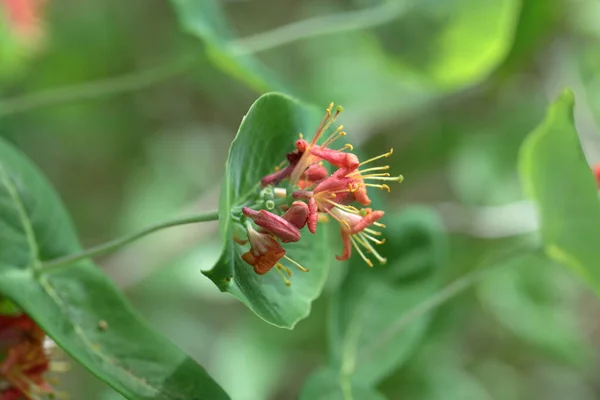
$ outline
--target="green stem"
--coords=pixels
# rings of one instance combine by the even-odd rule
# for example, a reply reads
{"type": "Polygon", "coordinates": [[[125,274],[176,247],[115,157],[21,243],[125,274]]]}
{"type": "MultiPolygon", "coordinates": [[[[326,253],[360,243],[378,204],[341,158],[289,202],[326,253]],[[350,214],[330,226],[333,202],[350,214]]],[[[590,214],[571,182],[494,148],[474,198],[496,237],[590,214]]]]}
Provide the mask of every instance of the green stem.
{"type": "Polygon", "coordinates": [[[407,12],[410,7],[410,2],[401,0],[382,1],[380,5],[362,10],[344,12],[331,15],[319,16],[295,22],[260,33],[235,40],[228,45],[230,51],[233,55],[242,56],[254,54],[306,39],[327,35],[370,28],[392,22],[407,12]]]}
{"type": "Polygon", "coordinates": [[[89,258],[93,258],[102,255],[113,252],[126,245],[138,239],[157,231],[174,226],[218,220],[218,210],[214,210],[187,217],[179,218],[149,226],[137,232],[112,240],[108,242],[77,253],[62,257],[43,263],[37,273],[43,274],[66,268],[78,261],[89,258]]]}
{"type": "Polygon", "coordinates": [[[196,60],[194,57],[187,56],[180,59],[143,71],[89,82],[82,84],[74,85],[21,96],[12,99],[0,100],[0,117],[19,113],[43,107],[105,96],[110,96],[139,90],[161,82],[190,70],[196,60]]]}

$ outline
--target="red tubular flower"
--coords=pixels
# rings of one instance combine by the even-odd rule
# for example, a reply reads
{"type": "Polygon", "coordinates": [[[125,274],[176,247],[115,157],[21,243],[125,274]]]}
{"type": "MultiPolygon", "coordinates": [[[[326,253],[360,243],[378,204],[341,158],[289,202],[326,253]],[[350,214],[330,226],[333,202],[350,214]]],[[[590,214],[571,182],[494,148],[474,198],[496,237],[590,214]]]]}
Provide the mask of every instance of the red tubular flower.
{"type": "Polygon", "coordinates": [[[373,236],[379,236],[380,233],[369,228],[369,226],[373,225],[385,227],[377,221],[384,215],[384,211],[373,211],[370,209],[365,209],[361,211],[355,210],[351,208],[343,209],[336,207],[330,210],[331,215],[341,224],[341,232],[343,244],[343,252],[341,256],[335,256],[339,260],[346,260],[350,258],[353,246],[366,263],[372,267],[373,265],[371,260],[367,258],[363,250],[372,255],[381,263],[385,263],[386,259],[379,254],[371,243],[382,244],[384,240],[379,240],[373,236]]]}
{"type": "Polygon", "coordinates": [[[256,211],[247,207],[243,207],[242,212],[250,218],[259,226],[263,228],[277,237],[284,243],[299,241],[301,236],[299,229],[292,223],[283,218],[265,210],[256,211]]]}
{"type": "MultiPolygon", "coordinates": [[[[283,242],[295,242],[300,240],[300,230],[306,225],[311,233],[316,233],[317,223],[333,219],[340,223],[343,246],[343,251],[337,260],[347,260],[354,249],[369,266],[374,266],[369,256],[384,264],[386,260],[375,249],[374,245],[385,242],[377,238],[381,233],[372,229],[372,226],[385,227],[377,221],[384,215],[384,211],[374,211],[369,208],[359,210],[351,205],[355,202],[366,207],[372,204],[367,192],[369,186],[390,192],[389,182],[402,182],[403,176],[392,177],[387,171],[389,166],[364,167],[370,163],[390,156],[393,150],[362,162],[352,152],[353,148],[349,143],[339,149],[329,148],[333,142],[346,135],[341,125],[319,144],[321,136],[328,130],[342,110],[339,106],[333,114],[333,102],[327,109],[324,117],[310,142],[301,137],[295,143],[296,150],[287,154],[287,167],[284,162],[276,168],[275,172],[264,177],[261,181],[263,186],[272,185],[276,186],[284,179],[289,179],[289,184],[285,188],[275,187],[273,191],[277,200],[270,205],[264,200],[266,208],[272,209],[289,195],[288,188],[292,188],[292,197],[297,200],[290,205],[278,205],[278,209],[286,213],[281,217],[268,211],[243,208],[243,213],[262,228],[262,242],[265,248],[271,249],[269,261],[255,271],[267,271],[275,266],[282,275],[285,270],[291,277],[290,269],[284,268],[278,260],[285,258],[304,271],[307,270],[285,255],[275,239],[279,238],[283,242]],[[324,166],[324,161],[338,169],[330,175],[324,166]]],[[[243,256],[246,261],[256,267],[259,263],[257,252],[250,251],[243,256]]],[[[600,169],[595,173],[600,180],[600,169]]],[[[289,283],[284,274],[284,280],[289,283]]]]}
{"type": "Polygon", "coordinates": [[[287,210],[283,216],[284,219],[292,224],[299,229],[302,229],[306,225],[308,217],[309,211],[309,207],[306,203],[299,201],[294,201],[291,207],[287,210]]]}
{"type": "Polygon", "coordinates": [[[48,395],[52,395],[54,391],[44,378],[44,374],[50,369],[49,357],[44,347],[46,336],[43,330],[29,317],[24,315],[12,316],[0,315],[0,353],[5,353],[6,357],[0,365],[0,382],[5,381],[9,386],[0,390],[0,400],[21,399],[36,399],[48,395]]]}
{"type": "Polygon", "coordinates": [[[251,247],[250,251],[242,255],[242,259],[254,268],[254,271],[258,274],[262,275],[271,270],[274,266],[278,264],[281,259],[285,254],[285,251],[273,236],[271,233],[263,233],[256,231],[250,224],[247,228],[248,239],[250,243],[251,247]]]}
{"type": "Polygon", "coordinates": [[[319,158],[328,162],[334,166],[338,168],[342,168],[350,170],[350,171],[355,169],[360,165],[359,160],[357,156],[351,153],[347,153],[341,150],[334,150],[319,146],[313,146],[310,150],[311,154],[319,158]]]}

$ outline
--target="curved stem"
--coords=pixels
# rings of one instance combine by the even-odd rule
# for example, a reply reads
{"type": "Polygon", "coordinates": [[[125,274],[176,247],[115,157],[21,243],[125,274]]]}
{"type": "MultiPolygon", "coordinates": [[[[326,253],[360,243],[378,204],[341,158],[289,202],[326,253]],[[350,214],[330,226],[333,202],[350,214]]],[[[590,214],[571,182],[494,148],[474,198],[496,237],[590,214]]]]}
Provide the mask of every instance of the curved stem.
{"type": "Polygon", "coordinates": [[[53,89],[4,100],[0,100],[0,117],[52,105],[87,99],[113,95],[139,90],[156,84],[183,73],[191,68],[194,64],[195,58],[189,56],[144,71],[131,73],[126,75],[103,79],[57,89],[53,89]]]}
{"type": "Polygon", "coordinates": [[[180,218],[152,225],[137,232],[110,241],[80,252],[48,261],[43,263],[37,272],[41,274],[66,268],[75,262],[84,259],[95,257],[112,252],[138,239],[157,231],[170,227],[188,224],[218,220],[218,210],[214,210],[187,217],[180,218]]]}
{"type": "Polygon", "coordinates": [[[228,45],[232,54],[239,56],[253,54],[268,50],[301,40],[325,35],[363,29],[381,25],[394,21],[409,9],[409,2],[400,0],[383,1],[380,5],[366,9],[310,18],[292,23],[257,34],[235,40],[228,45]]]}

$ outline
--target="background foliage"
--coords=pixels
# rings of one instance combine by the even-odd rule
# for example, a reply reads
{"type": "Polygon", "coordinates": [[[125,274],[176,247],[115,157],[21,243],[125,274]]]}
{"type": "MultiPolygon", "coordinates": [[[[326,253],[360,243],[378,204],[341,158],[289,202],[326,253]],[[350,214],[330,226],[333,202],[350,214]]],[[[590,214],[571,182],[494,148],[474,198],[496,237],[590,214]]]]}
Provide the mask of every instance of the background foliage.
{"type": "MultiPolygon", "coordinates": [[[[597,399],[600,395],[598,376],[598,302],[586,280],[597,287],[595,264],[598,204],[587,165],[600,161],[598,130],[600,119],[600,6],[594,0],[481,0],[414,1],[335,0],[171,1],[48,1],[40,11],[39,36],[25,40],[12,33],[7,16],[0,21],[0,135],[28,155],[60,193],[85,247],[181,214],[216,207],[229,146],[245,113],[259,95],[275,89],[322,108],[332,100],[345,106],[342,118],[351,142],[369,156],[395,147],[392,169],[406,176],[404,184],[381,200],[387,212],[389,265],[371,270],[363,265],[332,263],[322,295],[313,303],[310,316],[290,331],[266,324],[232,296],[222,294],[199,270],[210,270],[221,254],[216,222],[163,231],[97,262],[156,329],[205,367],[234,400],[342,398],[379,399],[597,399]],[[414,307],[434,296],[443,296],[434,312],[414,312],[414,307]],[[566,86],[572,87],[576,101],[573,129],[572,96],[568,91],[545,113],[566,86]],[[373,347],[390,326],[394,329],[384,349],[373,347]],[[521,247],[537,247],[541,250],[512,257],[521,247]],[[527,196],[540,208],[540,223],[527,196]],[[458,279],[457,291],[443,289],[458,279]]],[[[74,363],[72,370],[61,377],[61,387],[75,398],[119,399],[116,393],[74,363]]]]}

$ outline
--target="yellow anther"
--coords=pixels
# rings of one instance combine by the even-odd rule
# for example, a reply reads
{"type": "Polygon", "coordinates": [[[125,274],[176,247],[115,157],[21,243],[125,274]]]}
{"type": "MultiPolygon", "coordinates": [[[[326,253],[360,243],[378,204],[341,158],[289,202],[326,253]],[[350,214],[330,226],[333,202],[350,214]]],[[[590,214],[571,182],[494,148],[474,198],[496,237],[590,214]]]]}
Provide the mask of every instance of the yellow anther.
{"type": "Polygon", "coordinates": [[[286,286],[291,286],[291,282],[282,271],[285,267],[279,263],[276,265],[276,269],[279,274],[283,280],[286,286]]]}
{"type": "Polygon", "coordinates": [[[387,191],[388,192],[392,191],[391,190],[389,186],[385,184],[382,184],[381,187],[382,189],[387,191]]]}
{"type": "Polygon", "coordinates": [[[381,228],[386,228],[386,225],[383,224],[378,222],[373,222],[373,225],[377,226],[381,228]]]}

